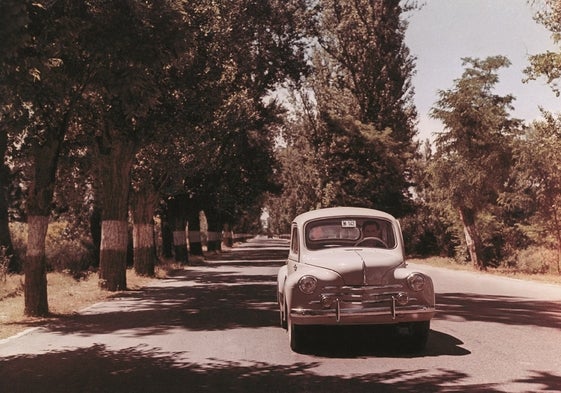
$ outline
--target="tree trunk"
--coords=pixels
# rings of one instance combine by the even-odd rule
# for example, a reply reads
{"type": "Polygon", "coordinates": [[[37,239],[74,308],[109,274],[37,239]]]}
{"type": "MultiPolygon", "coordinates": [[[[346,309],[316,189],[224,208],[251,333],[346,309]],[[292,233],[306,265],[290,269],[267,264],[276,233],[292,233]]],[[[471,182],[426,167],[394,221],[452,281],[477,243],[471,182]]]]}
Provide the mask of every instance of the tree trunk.
{"type": "Polygon", "coordinates": [[[21,270],[21,266],[14,253],[9,226],[8,205],[8,187],[10,175],[10,170],[4,163],[4,158],[7,147],[7,131],[3,130],[0,130],[0,156],[2,159],[0,162],[0,248],[3,248],[3,255],[9,258],[7,270],[12,273],[19,273],[21,270]]]}
{"type": "Polygon", "coordinates": [[[45,241],[50,213],[60,149],[64,138],[66,127],[66,119],[60,129],[53,129],[42,144],[35,146],[33,153],[34,165],[33,179],[31,183],[26,203],[28,218],[28,242],[26,260],[24,264],[25,284],[25,315],[30,316],[48,316],[47,285],[45,251],[45,241]]]}
{"type": "Polygon", "coordinates": [[[201,236],[200,223],[200,216],[199,218],[200,210],[197,208],[190,207],[188,214],[188,226],[189,234],[188,232],[189,246],[189,251],[190,255],[199,256],[203,256],[202,240],[201,236]]]}
{"type": "Polygon", "coordinates": [[[557,208],[555,207],[555,203],[551,202],[549,206],[552,206],[552,211],[554,226],[554,230],[556,237],[556,241],[557,245],[556,262],[557,270],[558,274],[561,274],[561,226],[560,221],[558,215],[557,208]]]}
{"type": "Polygon", "coordinates": [[[186,214],[187,198],[183,195],[178,195],[167,200],[167,215],[171,229],[173,241],[174,256],[176,261],[182,263],[188,263],[188,258],[186,234],[186,214]]]}
{"type": "Polygon", "coordinates": [[[222,242],[220,219],[212,213],[205,212],[207,219],[208,228],[207,237],[207,252],[221,252],[221,240],[222,242]]]}
{"type": "Polygon", "coordinates": [[[162,215],[161,220],[162,254],[164,258],[173,258],[173,234],[167,216],[162,215]]]}
{"type": "Polygon", "coordinates": [[[154,241],[154,224],[143,224],[133,223],[133,239],[134,267],[135,271],[138,275],[154,277],[155,273],[156,256],[154,241]]]}
{"type": "Polygon", "coordinates": [[[184,226],[179,220],[175,220],[175,225],[174,229],[172,233],[173,239],[174,251],[175,261],[186,264],[188,261],[187,243],[186,236],[186,231],[184,226]]]}
{"type": "Polygon", "coordinates": [[[100,254],[100,266],[99,275],[101,288],[112,291],[126,290],[126,269],[128,237],[128,224],[126,220],[103,220],[102,223],[101,249],[100,254]]]}
{"type": "Polygon", "coordinates": [[[130,178],[130,174],[135,152],[134,142],[113,135],[109,145],[101,145],[99,149],[99,179],[101,184],[102,204],[101,244],[100,253],[100,267],[99,271],[100,285],[103,289],[111,291],[126,290],[126,274],[128,239],[128,209],[130,178]]]}
{"type": "Polygon", "coordinates": [[[486,264],[482,257],[482,242],[478,231],[475,224],[475,212],[471,209],[460,206],[459,211],[460,217],[464,227],[465,238],[470,258],[474,267],[479,270],[486,270],[486,264]]]}
{"type": "Polygon", "coordinates": [[[45,259],[45,242],[48,226],[49,216],[28,216],[28,239],[26,261],[24,265],[25,279],[24,291],[25,307],[25,315],[30,316],[45,316],[49,314],[47,291],[46,264],[45,259]]]}
{"type": "Polygon", "coordinates": [[[133,192],[131,199],[131,207],[133,219],[133,249],[134,267],[136,274],[144,276],[155,276],[156,255],[154,237],[154,224],[153,219],[158,195],[154,189],[141,189],[143,190],[133,192]]]}
{"type": "Polygon", "coordinates": [[[92,209],[91,210],[89,218],[90,222],[90,234],[92,239],[93,247],[93,259],[92,266],[98,269],[99,265],[100,256],[101,240],[101,218],[102,210],[100,206],[98,205],[98,201],[94,200],[92,209]]]}
{"type": "Polygon", "coordinates": [[[229,224],[227,222],[223,227],[223,234],[224,232],[223,240],[226,247],[232,247],[233,245],[233,233],[229,224]]]}

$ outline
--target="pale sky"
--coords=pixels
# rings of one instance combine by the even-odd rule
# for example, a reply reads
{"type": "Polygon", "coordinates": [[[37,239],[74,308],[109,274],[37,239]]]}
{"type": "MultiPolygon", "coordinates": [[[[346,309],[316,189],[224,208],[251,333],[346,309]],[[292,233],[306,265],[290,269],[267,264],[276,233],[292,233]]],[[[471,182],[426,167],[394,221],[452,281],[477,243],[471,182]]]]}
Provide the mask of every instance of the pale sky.
{"type": "Polygon", "coordinates": [[[527,0],[426,0],[423,9],[408,14],[409,26],[406,36],[406,42],[412,55],[416,57],[416,75],[412,78],[415,91],[415,102],[419,116],[419,139],[432,138],[433,133],[442,130],[442,124],[428,117],[430,109],[438,99],[438,90],[448,90],[454,86],[454,80],[459,79],[463,72],[461,58],[468,57],[484,59],[489,56],[502,55],[507,57],[513,65],[500,71],[500,81],[497,87],[498,94],[511,94],[515,97],[513,117],[523,119],[528,123],[541,117],[539,110],[540,106],[552,112],[561,112],[561,98],[556,97],[544,80],[523,83],[523,71],[528,65],[528,56],[550,50],[556,50],[549,31],[533,20],[534,10],[527,0]]]}

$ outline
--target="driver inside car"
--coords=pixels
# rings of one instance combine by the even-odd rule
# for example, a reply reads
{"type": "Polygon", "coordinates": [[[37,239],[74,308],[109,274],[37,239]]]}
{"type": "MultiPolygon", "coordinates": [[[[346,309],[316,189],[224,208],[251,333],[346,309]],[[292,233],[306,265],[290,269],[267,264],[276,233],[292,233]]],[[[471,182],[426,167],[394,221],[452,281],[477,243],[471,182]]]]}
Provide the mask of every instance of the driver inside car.
{"type": "Polygon", "coordinates": [[[386,243],[382,239],[382,234],[379,223],[375,221],[367,221],[363,223],[362,234],[362,239],[359,244],[362,246],[371,247],[382,247],[387,248],[386,243]]]}

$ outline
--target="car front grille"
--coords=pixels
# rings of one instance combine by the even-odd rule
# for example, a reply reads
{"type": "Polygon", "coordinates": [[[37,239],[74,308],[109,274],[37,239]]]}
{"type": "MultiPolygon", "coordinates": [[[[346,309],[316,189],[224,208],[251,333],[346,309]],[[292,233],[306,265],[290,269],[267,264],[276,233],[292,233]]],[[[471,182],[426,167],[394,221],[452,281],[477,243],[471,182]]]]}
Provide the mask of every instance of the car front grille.
{"type": "Polygon", "coordinates": [[[399,284],[379,286],[327,286],[322,289],[317,299],[311,301],[310,304],[320,304],[324,306],[328,306],[334,302],[338,302],[346,307],[358,306],[362,307],[377,303],[383,303],[391,301],[396,297],[398,293],[404,290],[403,286],[399,284]]]}

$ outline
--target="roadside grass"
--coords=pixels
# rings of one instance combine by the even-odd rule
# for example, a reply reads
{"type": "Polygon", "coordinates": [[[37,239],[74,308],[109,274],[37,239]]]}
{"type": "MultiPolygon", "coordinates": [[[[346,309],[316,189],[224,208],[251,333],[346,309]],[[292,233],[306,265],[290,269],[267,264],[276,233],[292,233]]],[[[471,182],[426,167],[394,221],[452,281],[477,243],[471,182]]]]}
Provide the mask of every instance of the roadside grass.
{"type": "MultiPolygon", "coordinates": [[[[68,273],[54,272],[47,274],[47,290],[50,316],[42,318],[28,317],[24,315],[24,279],[23,275],[6,275],[0,278],[0,340],[10,337],[30,328],[40,326],[51,320],[78,313],[89,306],[108,299],[122,292],[109,292],[101,289],[98,284],[98,273],[91,272],[77,280],[68,273]]],[[[127,291],[138,290],[149,285],[158,279],[165,278],[171,271],[185,268],[173,261],[164,261],[156,267],[156,277],[147,277],[136,275],[132,269],[127,269],[127,291]]]]}
{"type": "MultiPolygon", "coordinates": [[[[492,268],[492,267],[482,272],[482,274],[491,274],[514,278],[524,280],[553,284],[557,284],[561,285],[561,274],[557,273],[540,273],[532,274],[520,271],[519,269],[503,267],[492,268]]],[[[458,264],[453,258],[435,257],[428,258],[414,258],[408,259],[408,262],[422,264],[455,270],[472,271],[476,271],[470,263],[458,264]]]]}

